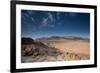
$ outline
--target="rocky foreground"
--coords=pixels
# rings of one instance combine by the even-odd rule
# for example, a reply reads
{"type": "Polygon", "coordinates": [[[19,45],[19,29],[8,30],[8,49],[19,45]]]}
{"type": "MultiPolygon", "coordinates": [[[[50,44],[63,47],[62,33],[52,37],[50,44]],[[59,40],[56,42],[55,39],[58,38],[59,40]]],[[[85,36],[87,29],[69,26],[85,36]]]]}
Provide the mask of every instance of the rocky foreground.
{"type": "Polygon", "coordinates": [[[42,43],[43,42],[36,41],[30,38],[22,38],[22,42],[21,45],[22,43],[21,50],[21,61],[22,63],[37,62],[46,62],[57,61],[61,61],[76,60],[84,60],[89,59],[89,56],[88,56],[84,54],[79,54],[68,52],[67,50],[64,52],[60,50],[57,48],[48,46],[42,43]]]}

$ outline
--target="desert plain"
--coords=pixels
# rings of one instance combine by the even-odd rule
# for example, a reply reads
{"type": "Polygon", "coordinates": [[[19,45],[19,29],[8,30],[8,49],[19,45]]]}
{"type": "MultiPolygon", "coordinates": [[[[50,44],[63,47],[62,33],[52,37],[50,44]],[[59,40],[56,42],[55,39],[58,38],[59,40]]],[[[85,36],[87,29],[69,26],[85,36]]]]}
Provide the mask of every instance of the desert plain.
{"type": "Polygon", "coordinates": [[[56,39],[50,40],[34,40],[30,38],[22,38],[22,42],[21,53],[21,61],[22,63],[37,62],[47,62],[62,61],[74,61],[85,60],[89,60],[90,58],[90,41],[86,39],[58,39],[54,40],[56,39]]]}

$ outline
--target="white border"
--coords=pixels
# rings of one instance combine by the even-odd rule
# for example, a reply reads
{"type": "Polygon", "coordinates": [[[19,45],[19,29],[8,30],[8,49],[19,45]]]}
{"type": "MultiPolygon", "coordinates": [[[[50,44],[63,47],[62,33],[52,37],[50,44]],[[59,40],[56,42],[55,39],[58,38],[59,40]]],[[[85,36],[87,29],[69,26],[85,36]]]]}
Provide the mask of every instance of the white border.
{"type": "Polygon", "coordinates": [[[90,9],[78,8],[62,7],[58,7],[44,6],[27,5],[16,5],[16,38],[17,36],[16,41],[16,68],[19,69],[28,68],[32,68],[47,67],[61,66],[65,66],[80,65],[85,65],[94,64],[94,9],[90,9]],[[90,60],[73,61],[69,61],[65,62],[67,61],[59,62],[44,62],[40,63],[42,62],[36,63],[21,63],[21,48],[20,50],[21,46],[21,9],[30,10],[34,10],[49,11],[57,11],[61,12],[59,11],[68,12],[79,12],[86,13],[90,13],[90,25],[91,23],[90,28],[90,60]]]}

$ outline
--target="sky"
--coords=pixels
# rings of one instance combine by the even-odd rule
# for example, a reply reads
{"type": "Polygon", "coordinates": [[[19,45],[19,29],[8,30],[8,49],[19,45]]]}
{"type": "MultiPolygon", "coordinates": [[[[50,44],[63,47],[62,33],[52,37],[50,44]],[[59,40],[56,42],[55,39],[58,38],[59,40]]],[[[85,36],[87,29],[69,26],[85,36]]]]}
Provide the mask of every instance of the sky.
{"type": "Polygon", "coordinates": [[[90,14],[88,13],[82,13],[68,12],[64,12],[48,11],[43,11],[27,10],[21,10],[21,36],[24,37],[30,37],[34,39],[42,37],[58,36],[76,36],[80,37],[89,38],[90,36],[90,14]]]}

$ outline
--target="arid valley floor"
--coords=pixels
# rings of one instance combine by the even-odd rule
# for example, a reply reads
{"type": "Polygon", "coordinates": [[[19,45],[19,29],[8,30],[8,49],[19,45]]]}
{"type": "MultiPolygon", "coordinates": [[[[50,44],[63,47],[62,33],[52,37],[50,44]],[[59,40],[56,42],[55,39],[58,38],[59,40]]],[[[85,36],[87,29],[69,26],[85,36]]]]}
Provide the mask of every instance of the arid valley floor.
{"type": "Polygon", "coordinates": [[[44,62],[59,61],[64,61],[79,60],[86,60],[90,59],[90,42],[89,40],[77,39],[68,39],[64,40],[66,39],[62,40],[63,39],[55,40],[36,40],[38,41],[33,40],[30,38],[23,38],[22,41],[21,58],[21,62],[23,63],[38,62],[44,62]]]}

